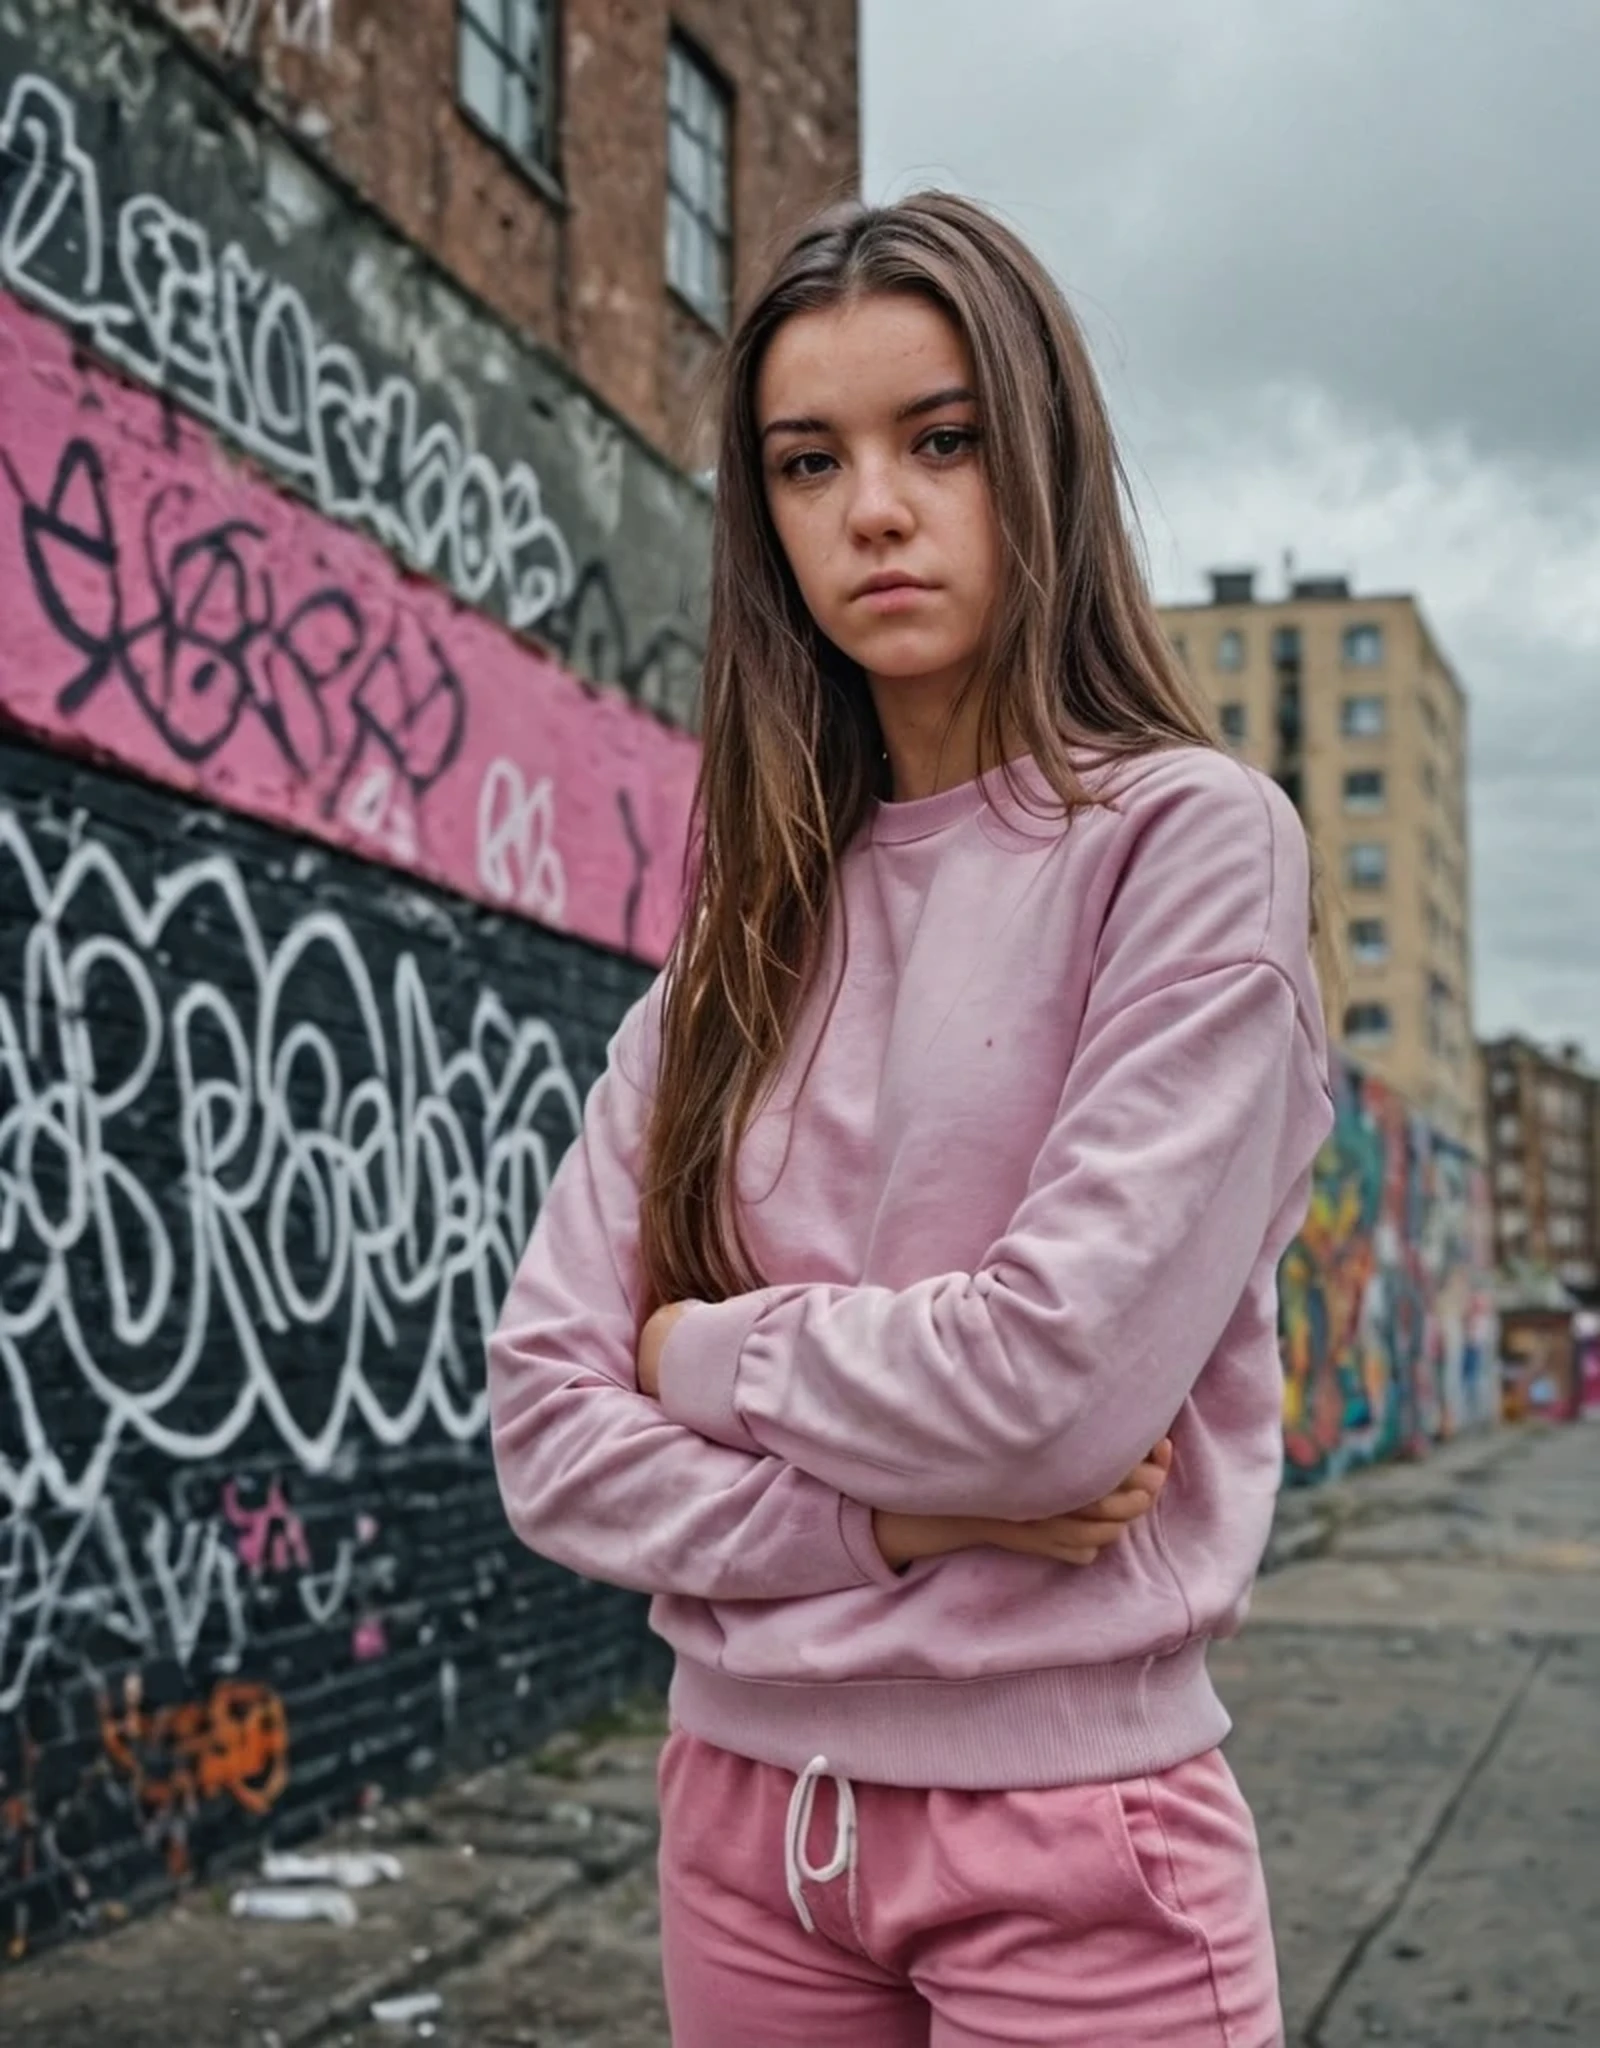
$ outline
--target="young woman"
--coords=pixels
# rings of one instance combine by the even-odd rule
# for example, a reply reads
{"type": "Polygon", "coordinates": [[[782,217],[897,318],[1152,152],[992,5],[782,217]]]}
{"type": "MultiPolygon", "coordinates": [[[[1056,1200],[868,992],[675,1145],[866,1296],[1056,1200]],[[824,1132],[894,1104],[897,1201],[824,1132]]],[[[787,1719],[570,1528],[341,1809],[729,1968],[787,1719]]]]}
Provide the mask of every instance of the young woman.
{"type": "Polygon", "coordinates": [[[1124,524],[1118,461],[1082,338],[1043,269],[1005,228],[962,199],[926,194],[887,208],[834,210],[799,236],[732,340],[719,465],[696,847],[683,937],[661,982],[626,1020],[543,1208],[489,1352],[495,1454],[510,1521],[531,1546],[580,1572],[648,1591],[677,1663],[661,1778],[663,1963],[678,2048],[971,2048],[997,2043],[1263,2048],[1281,2039],[1271,1933],[1253,1825],[1218,1747],[1229,1722],[1206,1676],[1207,1639],[1236,1628],[1269,1526],[1281,1457],[1274,1269],[1303,1214],[1312,1159],[1331,1122],[1302,829],[1276,788],[1222,753],[1153,616],[1124,524]]]}

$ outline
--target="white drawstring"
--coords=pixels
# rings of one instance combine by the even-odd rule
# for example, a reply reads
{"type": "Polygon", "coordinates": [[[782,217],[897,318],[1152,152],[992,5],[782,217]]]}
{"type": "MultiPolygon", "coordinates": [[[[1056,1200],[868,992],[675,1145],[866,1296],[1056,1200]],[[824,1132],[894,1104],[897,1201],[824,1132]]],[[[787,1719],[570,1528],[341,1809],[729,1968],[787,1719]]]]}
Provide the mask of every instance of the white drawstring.
{"type": "Polygon", "coordinates": [[[785,1842],[785,1866],[788,1893],[801,1926],[809,1935],[816,1931],[802,1888],[806,1881],[823,1885],[848,1872],[854,1874],[857,1843],[856,1811],[853,1790],[847,1777],[832,1775],[837,1797],[836,1839],[833,1857],[826,1865],[815,1869],[806,1862],[805,1846],[814,1806],[815,1792],[819,1778],[830,1774],[826,1756],[815,1756],[796,1780],[788,1811],[785,1842]]]}

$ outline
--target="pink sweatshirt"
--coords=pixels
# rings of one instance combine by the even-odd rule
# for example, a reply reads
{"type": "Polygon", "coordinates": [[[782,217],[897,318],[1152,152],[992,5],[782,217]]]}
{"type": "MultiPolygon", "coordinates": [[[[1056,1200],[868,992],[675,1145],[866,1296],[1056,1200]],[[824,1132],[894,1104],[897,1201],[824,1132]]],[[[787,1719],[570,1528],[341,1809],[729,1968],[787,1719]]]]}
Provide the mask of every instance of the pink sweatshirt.
{"type": "Polygon", "coordinates": [[[1205,1671],[1206,1640],[1237,1628],[1269,1529],[1282,1458],[1275,1266],[1304,1215],[1312,1160],[1332,1121],[1322,1012],[1308,953],[1308,865],[1301,824],[1275,786],[1221,753],[1181,748],[1117,769],[1117,808],[1083,810],[1067,828],[1029,814],[995,775],[923,800],[880,806],[841,866],[843,981],[817,1046],[833,975],[812,1002],[784,1078],[745,1142],[738,1178],[748,1236],[768,1286],[682,1316],[663,1353],[660,1402],[637,1391],[638,1181],[658,1008],[649,995],[627,1017],[548,1195],[488,1351],[493,1444],[509,1520],[528,1545],[580,1573],[653,1593],[652,1622],[677,1653],[671,1706],[678,1724],[720,1747],[796,1770],[821,1751],[834,1771],[867,1781],[955,1788],[1035,1786],[1154,1772],[1213,1746],[1230,1725],[1205,1671]],[[1112,1488],[1166,1431],[1175,1441],[1173,1473],[1156,1510],[1087,1569],[983,1547],[890,1571],[872,1541],[871,1509],[1032,1519],[1088,1504],[1112,1488]]]}

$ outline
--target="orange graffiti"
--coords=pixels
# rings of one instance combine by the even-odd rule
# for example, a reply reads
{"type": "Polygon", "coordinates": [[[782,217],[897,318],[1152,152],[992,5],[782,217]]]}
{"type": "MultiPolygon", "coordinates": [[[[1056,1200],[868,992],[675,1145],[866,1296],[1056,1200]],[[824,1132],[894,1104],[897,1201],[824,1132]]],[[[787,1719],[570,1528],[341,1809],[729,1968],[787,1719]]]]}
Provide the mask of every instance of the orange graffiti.
{"type": "Polygon", "coordinates": [[[289,1782],[287,1717],[280,1697],[267,1686],[235,1681],[219,1682],[207,1700],[144,1711],[139,1678],[131,1675],[125,1685],[121,1716],[102,1700],[101,1729],[104,1747],[113,1764],[130,1779],[140,1804],[153,1816],[197,1809],[204,1801],[228,1795],[251,1814],[266,1815],[289,1782]]]}

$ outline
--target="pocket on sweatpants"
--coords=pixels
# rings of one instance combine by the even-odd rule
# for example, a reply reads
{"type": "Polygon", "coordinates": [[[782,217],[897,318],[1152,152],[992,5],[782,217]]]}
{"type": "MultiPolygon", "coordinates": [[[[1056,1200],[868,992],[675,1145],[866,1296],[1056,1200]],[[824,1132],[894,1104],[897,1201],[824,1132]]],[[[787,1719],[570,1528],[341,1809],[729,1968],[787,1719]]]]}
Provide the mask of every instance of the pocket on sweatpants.
{"type": "Polygon", "coordinates": [[[1127,1873],[1144,1904],[1169,1923],[1189,1924],[1170,1842],[1157,1806],[1157,1795],[1150,1777],[1113,1782],[1107,1787],[1117,1815],[1121,1844],[1126,1856],[1127,1873]]]}
{"type": "Polygon", "coordinates": [[[1166,1771],[1112,1785],[1131,1867],[1148,1902],[1187,1926],[1205,1926],[1247,1902],[1263,1917],[1266,1909],[1258,1839],[1250,1809],[1222,1752],[1215,1748],[1166,1771]]]}

